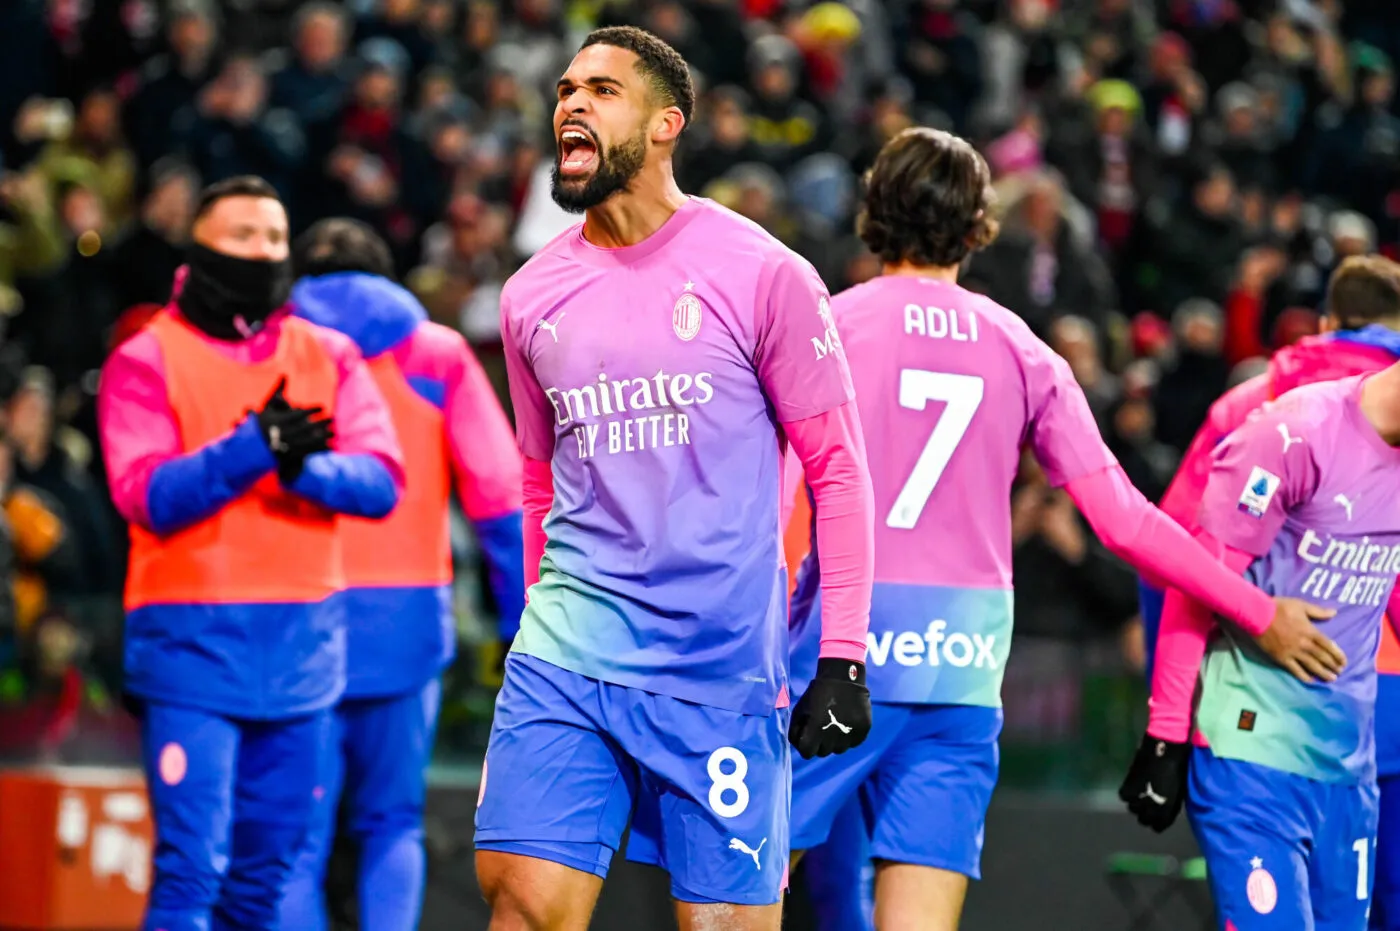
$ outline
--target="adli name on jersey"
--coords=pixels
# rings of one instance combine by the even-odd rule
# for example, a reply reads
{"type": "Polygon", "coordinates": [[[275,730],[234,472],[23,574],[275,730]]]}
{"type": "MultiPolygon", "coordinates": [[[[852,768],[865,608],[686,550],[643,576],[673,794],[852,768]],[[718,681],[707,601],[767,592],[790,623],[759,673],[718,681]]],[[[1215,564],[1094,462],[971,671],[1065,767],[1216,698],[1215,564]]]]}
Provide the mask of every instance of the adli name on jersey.
{"type": "Polygon", "coordinates": [[[1238,509],[1256,518],[1262,518],[1281,484],[1281,479],[1276,475],[1256,465],[1252,469],[1243,491],[1238,500],[1238,509]]]}

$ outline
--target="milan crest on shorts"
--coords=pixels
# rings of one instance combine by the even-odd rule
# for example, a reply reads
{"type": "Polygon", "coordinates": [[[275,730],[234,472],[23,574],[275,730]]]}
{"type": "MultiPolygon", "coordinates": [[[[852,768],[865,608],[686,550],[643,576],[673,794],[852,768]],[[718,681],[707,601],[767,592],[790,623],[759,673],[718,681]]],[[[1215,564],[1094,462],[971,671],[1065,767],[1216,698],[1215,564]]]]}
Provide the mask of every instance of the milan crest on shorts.
{"type": "Polygon", "coordinates": [[[699,299],[689,291],[690,285],[687,285],[687,290],[676,302],[673,309],[673,330],[680,339],[687,342],[693,340],[700,330],[702,315],[702,305],[699,299]]]}

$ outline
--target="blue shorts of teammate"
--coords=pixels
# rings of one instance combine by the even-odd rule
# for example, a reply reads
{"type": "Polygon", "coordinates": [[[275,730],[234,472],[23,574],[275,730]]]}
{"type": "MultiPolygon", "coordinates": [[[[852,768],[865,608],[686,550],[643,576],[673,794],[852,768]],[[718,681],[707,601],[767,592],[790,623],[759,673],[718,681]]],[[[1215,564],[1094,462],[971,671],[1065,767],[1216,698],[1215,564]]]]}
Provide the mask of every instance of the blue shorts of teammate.
{"type": "Polygon", "coordinates": [[[745,715],[595,680],[531,657],[513,653],[508,658],[485,761],[476,819],[476,848],[549,860],[604,877],[635,807],[627,857],[670,871],[672,896],[686,902],[767,905],[779,902],[787,874],[790,789],[787,708],[766,716],[745,715]]]}
{"type": "Polygon", "coordinates": [[[1000,708],[954,705],[875,704],[871,734],[861,745],[843,754],[808,760],[796,758],[793,764],[793,850],[813,848],[827,840],[838,813],[859,794],[870,825],[870,854],[874,859],[932,867],[979,879],[986,811],[997,779],[999,756],[997,742],[1004,719],[1000,708]]]}
{"type": "Polygon", "coordinates": [[[300,852],[281,912],[284,931],[325,931],[328,925],[323,888],[334,839],[338,803],[344,793],[347,814],[345,828],[358,850],[357,900],[360,926],[378,931],[413,931],[418,925],[425,880],[422,819],[425,800],[425,772],[430,760],[441,693],[440,681],[434,679],[418,690],[398,695],[344,699],[334,710],[322,784],[325,789],[325,804],[320,806],[305,848],[300,852]]]}
{"type": "Polygon", "coordinates": [[[329,710],[289,720],[265,721],[237,720],[194,708],[147,702],[142,713],[143,758],[156,829],[155,874],[143,927],[148,931],[269,931],[278,927],[278,909],[292,874],[294,855],[305,843],[309,827],[325,800],[320,781],[330,719],[329,710]]]}
{"type": "Polygon", "coordinates": [[[1205,858],[1220,927],[1234,931],[1355,931],[1365,928],[1375,864],[1378,794],[1374,783],[1358,785],[1326,783],[1248,762],[1217,758],[1208,749],[1198,748],[1192,754],[1188,785],[1187,813],[1205,858]]]}
{"type": "Polygon", "coordinates": [[[1143,626],[1145,654],[1145,671],[1146,680],[1150,684],[1152,679],[1156,642],[1166,594],[1160,589],[1156,588],[1140,578],[1138,583],[1140,614],[1143,626]]]}
{"type": "MultiPolygon", "coordinates": [[[[1378,779],[1379,799],[1379,819],[1376,850],[1376,867],[1369,927],[1375,931],[1400,931],[1400,775],[1383,775],[1378,779]]],[[[1378,717],[1377,729],[1382,728],[1378,717]]]]}
{"type": "Polygon", "coordinates": [[[1400,675],[1384,674],[1378,676],[1378,688],[1375,731],[1380,810],[1376,857],[1376,871],[1373,894],[1370,927],[1379,931],[1400,931],[1400,716],[1400,675]]]}

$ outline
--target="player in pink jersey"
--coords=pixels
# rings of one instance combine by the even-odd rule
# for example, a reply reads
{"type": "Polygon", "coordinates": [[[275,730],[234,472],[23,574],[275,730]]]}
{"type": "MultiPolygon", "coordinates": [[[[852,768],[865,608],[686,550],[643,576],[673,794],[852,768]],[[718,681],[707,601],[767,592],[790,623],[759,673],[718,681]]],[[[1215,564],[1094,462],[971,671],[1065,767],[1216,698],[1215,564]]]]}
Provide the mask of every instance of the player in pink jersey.
{"type": "Polygon", "coordinates": [[[777,931],[789,849],[790,740],[803,755],[840,753],[862,742],[871,724],[864,658],[873,556],[871,489],[848,369],[830,317],[828,296],[812,267],[750,221],[677,189],[671,154],[692,112],[694,93],[686,64],[674,50],[645,31],[623,26],[593,32],[558,83],[554,198],[586,219],[546,246],[506,284],[502,298],[502,331],[519,444],[526,458],[524,526],[528,601],[505,671],[483,772],[476,833],[478,878],[491,905],[493,931],[570,931],[586,927],[608,866],[634,808],[628,856],[667,868],[682,930],[777,931]],[[785,444],[799,457],[818,507],[825,616],[817,674],[788,717],[786,583],[782,562],[780,495],[785,444]]]}
{"type": "MultiPolygon", "coordinates": [[[[1304,339],[1275,353],[1267,371],[1224,394],[1212,407],[1208,418],[1193,440],[1161,507],[1189,530],[1196,531],[1201,499],[1217,446],[1263,404],[1299,386],[1382,370],[1400,357],[1400,265],[1384,257],[1373,255],[1348,257],[1332,275],[1327,292],[1322,335],[1304,339]]],[[[1400,787],[1400,646],[1393,614],[1383,626],[1377,659],[1376,764],[1381,799],[1370,927],[1400,929],[1400,787]]],[[[1154,655],[1164,592],[1146,578],[1141,583],[1144,622],[1148,629],[1149,659],[1154,655]]],[[[1183,800],[1166,791],[1165,780],[1157,779],[1169,811],[1174,811],[1183,800]]],[[[1145,823],[1162,830],[1170,819],[1149,813],[1145,823]]]]}
{"type": "MultiPolygon", "coordinates": [[[[1385,369],[1400,356],[1400,266],[1385,257],[1371,255],[1348,257],[1329,279],[1322,335],[1307,337],[1274,353],[1267,371],[1229,390],[1212,405],[1206,421],[1196,433],[1159,507],[1189,531],[1195,531],[1197,514],[1215,448],[1257,408],[1298,386],[1385,369]]],[[[1150,579],[1143,579],[1140,588],[1148,658],[1147,677],[1151,678],[1157,628],[1164,596],[1160,586],[1150,579]]],[[[1395,750],[1396,770],[1400,774],[1400,745],[1395,750]]]]}
{"type": "MultiPolygon", "coordinates": [[[[985,811],[996,779],[1002,672],[1010,646],[1012,607],[1010,492],[1023,444],[1029,443],[1053,484],[1063,486],[1108,548],[1137,566],[1171,579],[1223,613],[1271,631],[1265,639],[1272,652],[1312,658],[1327,648],[1302,601],[1271,599],[1226,569],[1133,488],[1105,445],[1069,368],[1011,312],[956,285],[959,267],[969,253],[994,237],[988,166],[967,142],[944,132],[911,128],[887,143],[872,168],[858,232],[884,264],[883,276],[837,296],[832,309],[850,363],[871,461],[876,501],[876,566],[866,657],[877,726],[864,744],[844,756],[794,762],[793,849],[821,844],[847,802],[857,794],[872,817],[871,853],[878,865],[875,920],[880,929],[955,929],[969,878],[978,876],[985,811]]],[[[794,598],[793,683],[812,674],[816,623],[826,608],[812,596],[821,565],[807,561],[794,598]]]]}
{"type": "Polygon", "coordinates": [[[1396,608],[1393,592],[1400,558],[1400,363],[1376,373],[1303,386],[1256,411],[1216,449],[1199,512],[1198,538],[1264,592],[1298,594],[1325,604],[1336,613],[1327,626],[1348,658],[1341,675],[1318,682],[1260,656],[1244,626],[1214,625],[1210,609],[1175,591],[1167,593],[1147,733],[1119,794],[1141,821],[1161,831],[1175,818],[1184,795],[1193,830],[1204,852],[1220,926],[1239,931],[1361,929],[1366,923],[1374,866],[1377,808],[1375,743],[1376,657],[1384,612],[1396,608]]]}

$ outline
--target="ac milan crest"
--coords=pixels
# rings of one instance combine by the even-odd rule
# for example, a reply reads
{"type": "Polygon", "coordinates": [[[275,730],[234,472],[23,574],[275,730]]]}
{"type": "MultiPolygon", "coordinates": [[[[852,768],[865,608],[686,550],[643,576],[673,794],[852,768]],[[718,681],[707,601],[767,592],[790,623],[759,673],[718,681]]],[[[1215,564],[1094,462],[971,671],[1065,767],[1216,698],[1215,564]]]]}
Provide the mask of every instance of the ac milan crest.
{"type": "Polygon", "coordinates": [[[687,342],[693,340],[700,330],[702,319],[702,303],[691,291],[694,284],[687,282],[685,291],[674,305],[672,321],[675,334],[682,340],[687,342]]]}

